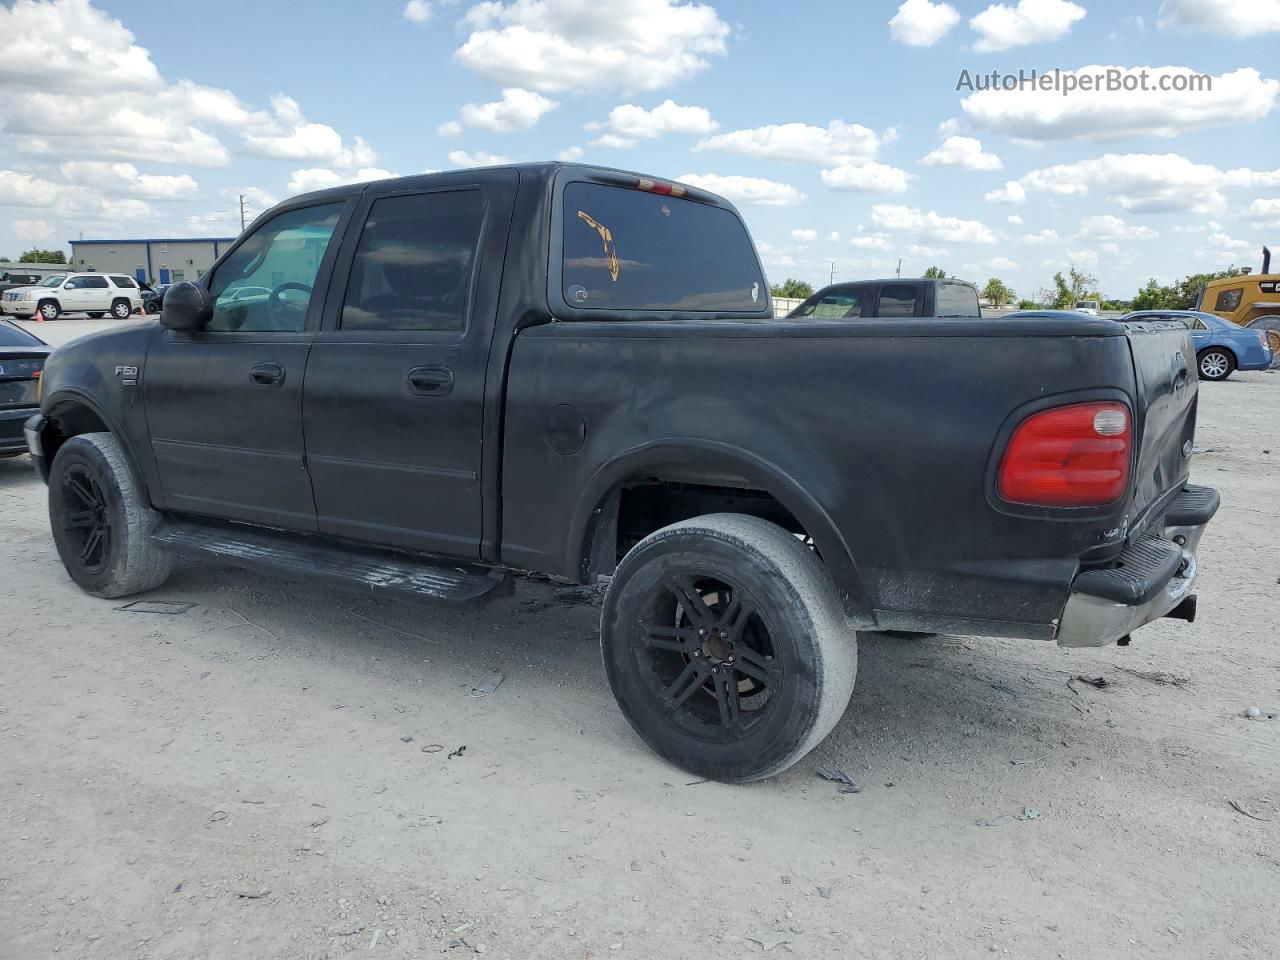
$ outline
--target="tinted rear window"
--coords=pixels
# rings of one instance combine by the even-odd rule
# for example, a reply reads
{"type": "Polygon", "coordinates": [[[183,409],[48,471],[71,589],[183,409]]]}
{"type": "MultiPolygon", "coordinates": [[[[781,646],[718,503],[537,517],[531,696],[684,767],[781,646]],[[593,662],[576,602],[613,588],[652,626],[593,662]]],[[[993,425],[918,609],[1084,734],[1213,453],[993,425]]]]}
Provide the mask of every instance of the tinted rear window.
{"type": "Polygon", "coordinates": [[[136,284],[132,278],[125,276],[112,275],[110,278],[113,283],[118,287],[125,288],[136,288],[136,284]]]}
{"type": "Polygon", "coordinates": [[[728,209],[633,189],[573,181],[565,187],[563,198],[563,297],[569,305],[587,309],[699,312],[752,312],[762,310],[768,302],[768,289],[744,224],[728,209]]]}
{"type": "Polygon", "coordinates": [[[44,345],[40,340],[17,327],[5,321],[0,321],[0,347],[27,347],[44,345]]]}
{"type": "Polygon", "coordinates": [[[936,292],[936,315],[940,317],[952,317],[977,318],[981,316],[976,288],[967,284],[955,283],[939,283],[936,292]]]}

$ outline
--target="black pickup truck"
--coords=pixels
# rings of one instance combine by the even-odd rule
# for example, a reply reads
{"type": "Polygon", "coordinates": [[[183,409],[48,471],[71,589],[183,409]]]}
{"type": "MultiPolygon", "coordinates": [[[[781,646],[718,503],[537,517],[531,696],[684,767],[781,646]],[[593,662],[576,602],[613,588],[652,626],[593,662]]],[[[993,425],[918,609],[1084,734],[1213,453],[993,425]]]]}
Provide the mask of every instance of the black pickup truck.
{"type": "Polygon", "coordinates": [[[699,775],[729,780],[761,779],[788,767],[823,738],[845,710],[855,678],[857,628],[1025,637],[1079,647],[1112,643],[1158,616],[1193,617],[1196,543],[1219,502],[1213,490],[1187,485],[1198,390],[1189,333],[1181,324],[1088,320],[776,320],[754,245],[737,211],[721,198],[681,184],[595,167],[548,163],[452,172],[343,187],[294,198],[265,213],[197,284],[172,286],[158,322],[104,331],[56,350],[44,370],[41,412],[25,426],[29,448],[48,484],[53,540],[72,579],[93,596],[116,597],[158,587],[177,553],[343,583],[375,593],[457,604],[478,602],[510,587],[513,572],[536,571],[606,587],[599,631],[607,677],[626,717],[656,751],[699,775]]]}
{"type": "Polygon", "coordinates": [[[979,319],[981,315],[978,292],[973,284],[955,279],[913,278],[845,282],[822,288],[787,314],[788,319],[845,319],[934,317],[958,319],[979,319]]]}

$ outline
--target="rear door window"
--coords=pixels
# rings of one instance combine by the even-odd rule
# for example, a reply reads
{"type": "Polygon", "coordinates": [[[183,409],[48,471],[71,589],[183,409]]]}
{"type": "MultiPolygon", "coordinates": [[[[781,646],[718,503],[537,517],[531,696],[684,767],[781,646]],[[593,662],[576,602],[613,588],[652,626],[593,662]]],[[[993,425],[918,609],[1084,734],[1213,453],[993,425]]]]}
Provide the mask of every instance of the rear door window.
{"type": "Polygon", "coordinates": [[[790,318],[838,319],[849,318],[857,318],[862,316],[863,291],[855,288],[835,291],[817,295],[799,306],[790,314],[790,318]]]}
{"type": "Polygon", "coordinates": [[[83,277],[80,284],[82,288],[100,289],[109,287],[106,277],[99,275],[83,277]]]}
{"type": "Polygon", "coordinates": [[[981,313],[976,289],[968,284],[944,282],[938,284],[936,290],[936,316],[941,317],[968,318],[981,318],[981,313]]]}
{"type": "Polygon", "coordinates": [[[885,318],[902,317],[914,317],[917,313],[916,307],[918,291],[916,287],[904,284],[888,284],[881,288],[877,316],[885,318]]]}
{"type": "Polygon", "coordinates": [[[113,275],[109,278],[117,287],[131,289],[136,289],[137,285],[131,277],[113,275]]]}
{"type": "Polygon", "coordinates": [[[635,189],[583,182],[570,182],[562,195],[563,235],[562,295],[570,306],[586,309],[691,312],[756,312],[768,305],[768,290],[746,227],[732,211],[709,204],[635,189]]]}
{"type": "Polygon", "coordinates": [[[374,201],[364,225],[348,280],[341,322],[343,330],[460,331],[465,329],[474,266],[483,225],[485,205],[482,192],[475,189],[384,197],[374,201]]]}

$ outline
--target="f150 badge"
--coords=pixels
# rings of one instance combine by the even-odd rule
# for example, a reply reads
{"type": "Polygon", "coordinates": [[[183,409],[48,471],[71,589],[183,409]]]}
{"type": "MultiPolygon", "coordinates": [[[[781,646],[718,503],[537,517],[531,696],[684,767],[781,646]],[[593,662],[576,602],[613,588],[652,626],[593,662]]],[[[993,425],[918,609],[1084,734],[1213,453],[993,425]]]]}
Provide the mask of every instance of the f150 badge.
{"type": "Polygon", "coordinates": [[[114,371],[116,376],[128,379],[136,379],[138,375],[138,367],[130,365],[116,365],[114,371]]]}

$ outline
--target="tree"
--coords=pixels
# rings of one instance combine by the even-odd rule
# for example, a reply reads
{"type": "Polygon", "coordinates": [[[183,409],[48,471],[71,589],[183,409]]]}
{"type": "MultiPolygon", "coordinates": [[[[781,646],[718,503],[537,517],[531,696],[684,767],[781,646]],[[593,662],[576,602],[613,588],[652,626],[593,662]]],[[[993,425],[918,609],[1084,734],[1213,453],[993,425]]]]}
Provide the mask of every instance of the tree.
{"type": "Polygon", "coordinates": [[[1156,278],[1150,278],[1146,285],[1141,289],[1132,301],[1133,310],[1172,309],[1172,303],[1176,293],[1173,287],[1162,286],[1156,278]]]}
{"type": "Polygon", "coordinates": [[[23,263],[42,263],[67,264],[67,258],[62,250],[44,250],[37,248],[32,248],[21,255],[18,262],[23,263]]]}
{"type": "Polygon", "coordinates": [[[987,285],[983,288],[982,295],[994,306],[1003,306],[1013,301],[1015,297],[1015,292],[1009,288],[998,278],[989,278],[987,285]]]}
{"type": "Polygon", "coordinates": [[[1186,310],[1194,308],[1199,296],[1200,288],[1211,280],[1237,276],[1241,274],[1240,269],[1231,266],[1227,270],[1190,275],[1171,285],[1161,285],[1156,278],[1151,278],[1134,299],[1133,310],[1170,309],[1186,310]]]}
{"type": "Polygon", "coordinates": [[[1034,301],[1029,299],[1023,299],[1018,302],[1018,310],[1034,310],[1038,308],[1038,304],[1034,301]]]}
{"type": "Polygon", "coordinates": [[[1055,288],[1052,306],[1056,309],[1068,309],[1075,306],[1078,301],[1086,298],[1086,292],[1097,285],[1096,278],[1070,267],[1069,278],[1065,278],[1060,270],[1053,277],[1055,288]]]}
{"type": "Polygon", "coordinates": [[[949,279],[948,275],[943,268],[936,266],[930,266],[922,276],[927,279],[949,279]]]}
{"type": "Polygon", "coordinates": [[[782,284],[776,284],[771,287],[771,292],[774,297],[805,299],[813,295],[814,291],[812,287],[808,282],[788,277],[782,284]]]}

